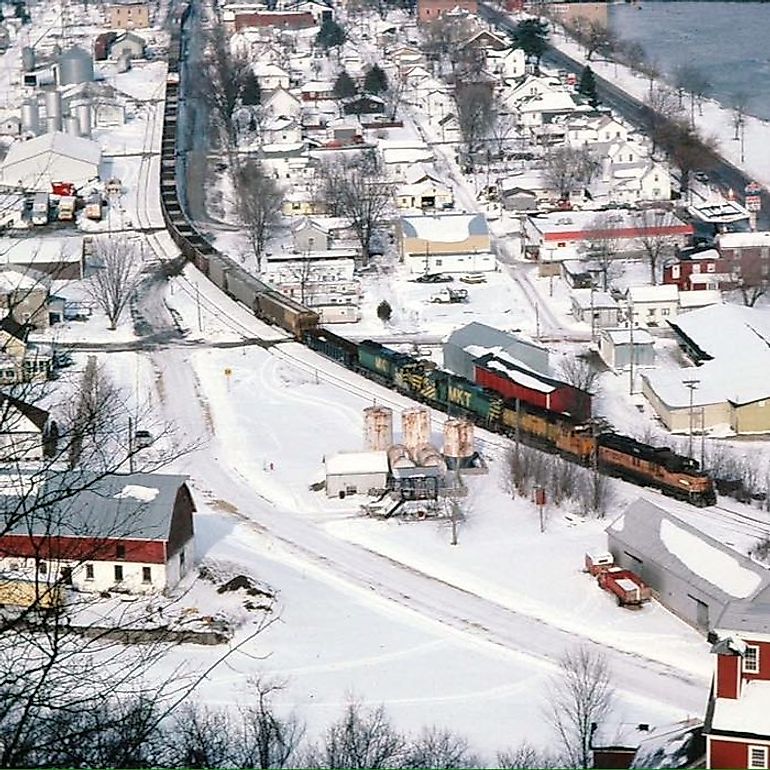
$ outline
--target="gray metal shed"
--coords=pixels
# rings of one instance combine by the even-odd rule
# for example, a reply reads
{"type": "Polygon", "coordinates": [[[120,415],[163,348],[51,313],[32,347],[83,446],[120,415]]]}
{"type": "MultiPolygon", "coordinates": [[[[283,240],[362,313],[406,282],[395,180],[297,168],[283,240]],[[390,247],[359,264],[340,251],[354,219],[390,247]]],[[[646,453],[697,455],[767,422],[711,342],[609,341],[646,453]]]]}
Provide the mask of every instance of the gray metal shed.
{"type": "Polygon", "coordinates": [[[503,353],[535,371],[545,375],[550,375],[547,349],[535,343],[507,332],[477,322],[473,322],[453,332],[444,343],[443,354],[445,366],[455,373],[472,380],[474,375],[473,361],[490,352],[503,353]]]}
{"type": "Polygon", "coordinates": [[[630,369],[633,352],[633,361],[634,367],[649,367],[655,365],[654,339],[645,329],[633,329],[633,345],[631,331],[627,328],[617,328],[615,329],[603,329],[599,341],[599,351],[602,358],[609,367],[617,371],[630,369]]]}
{"type": "Polygon", "coordinates": [[[696,627],[711,630],[728,605],[737,600],[751,599],[770,585],[770,573],[745,556],[703,533],[663,509],[644,499],[637,499],[607,528],[608,548],[618,565],[634,571],[656,592],[656,598],[682,619],[696,627]]]}

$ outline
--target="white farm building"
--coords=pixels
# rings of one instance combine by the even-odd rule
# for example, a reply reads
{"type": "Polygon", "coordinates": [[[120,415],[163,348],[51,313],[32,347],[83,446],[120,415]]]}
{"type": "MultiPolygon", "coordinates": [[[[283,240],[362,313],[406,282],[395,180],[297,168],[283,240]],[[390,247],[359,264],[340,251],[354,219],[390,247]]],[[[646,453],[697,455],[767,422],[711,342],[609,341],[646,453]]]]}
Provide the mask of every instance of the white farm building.
{"type": "Polygon", "coordinates": [[[50,192],[52,182],[69,182],[78,187],[99,177],[99,166],[101,158],[101,149],[97,143],[88,139],[59,132],[51,132],[26,141],[17,142],[12,145],[0,168],[3,185],[7,187],[22,188],[26,191],[50,192]]]}
{"type": "Polygon", "coordinates": [[[372,490],[382,490],[386,488],[389,469],[386,451],[375,451],[373,452],[350,452],[338,453],[325,459],[326,473],[326,486],[327,496],[343,498],[349,495],[361,493],[365,494],[372,490]]]}

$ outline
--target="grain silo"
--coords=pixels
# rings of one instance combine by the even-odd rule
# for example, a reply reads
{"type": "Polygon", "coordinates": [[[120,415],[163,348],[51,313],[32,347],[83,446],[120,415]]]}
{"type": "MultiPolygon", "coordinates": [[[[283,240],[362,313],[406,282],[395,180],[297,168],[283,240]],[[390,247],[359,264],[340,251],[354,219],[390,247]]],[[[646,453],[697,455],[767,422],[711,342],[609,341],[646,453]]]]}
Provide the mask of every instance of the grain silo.
{"type": "Polygon", "coordinates": [[[45,91],[45,101],[46,123],[48,132],[61,130],[62,126],[62,102],[61,93],[57,90],[45,91]]]}
{"type": "Polygon", "coordinates": [[[474,445],[474,426],[469,420],[450,418],[445,422],[443,432],[443,453],[449,468],[467,467],[471,464],[475,454],[474,445]]]}
{"type": "Polygon", "coordinates": [[[84,137],[90,137],[91,134],[92,118],[91,104],[87,101],[82,101],[72,106],[73,114],[78,118],[80,130],[80,135],[84,137]]]}
{"type": "Polygon", "coordinates": [[[25,133],[31,133],[37,135],[40,133],[40,113],[37,99],[28,99],[23,102],[21,108],[21,115],[22,131],[25,133]]]}
{"type": "Polygon", "coordinates": [[[375,405],[364,410],[364,450],[369,451],[386,451],[393,443],[393,415],[392,410],[386,407],[375,405]]]}
{"type": "Polygon", "coordinates": [[[71,136],[80,136],[80,126],[78,118],[74,116],[66,116],[63,121],[63,128],[65,133],[71,136]]]}
{"type": "Polygon", "coordinates": [[[430,442],[431,433],[430,422],[430,411],[426,408],[419,407],[405,410],[402,413],[402,441],[409,451],[413,452],[419,447],[430,442]]]}
{"type": "Polygon", "coordinates": [[[22,66],[23,72],[31,72],[35,67],[36,59],[34,49],[28,46],[24,46],[21,51],[22,66]]]}
{"type": "Polygon", "coordinates": [[[76,84],[93,81],[94,79],[94,68],[92,56],[89,52],[77,46],[73,46],[58,57],[58,81],[60,85],[76,84]]]}

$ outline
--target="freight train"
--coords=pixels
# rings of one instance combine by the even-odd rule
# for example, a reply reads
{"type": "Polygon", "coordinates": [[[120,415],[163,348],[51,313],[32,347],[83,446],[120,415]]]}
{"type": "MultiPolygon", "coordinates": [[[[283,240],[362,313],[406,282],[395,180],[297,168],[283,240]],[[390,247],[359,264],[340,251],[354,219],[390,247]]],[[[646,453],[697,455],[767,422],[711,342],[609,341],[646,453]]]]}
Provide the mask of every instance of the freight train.
{"type": "Polygon", "coordinates": [[[215,249],[186,217],[180,203],[177,185],[177,119],[182,70],[182,29],[189,16],[189,4],[178,8],[171,30],[161,161],[161,205],[165,223],[180,252],[226,294],[248,307],[258,317],[281,328],[312,349],[367,378],[453,416],[464,417],[489,430],[501,433],[586,466],[594,462],[602,472],[645,486],[654,486],[669,495],[702,507],[717,503],[714,482],[691,458],[678,455],[669,448],[657,448],[611,432],[598,432],[590,419],[590,405],[580,392],[568,393],[558,406],[548,398],[530,396],[525,389],[511,389],[490,375],[489,367],[477,367],[478,383],[440,369],[431,362],[392,350],[373,341],[353,342],[320,327],[318,314],[246,272],[233,260],[215,249]]]}

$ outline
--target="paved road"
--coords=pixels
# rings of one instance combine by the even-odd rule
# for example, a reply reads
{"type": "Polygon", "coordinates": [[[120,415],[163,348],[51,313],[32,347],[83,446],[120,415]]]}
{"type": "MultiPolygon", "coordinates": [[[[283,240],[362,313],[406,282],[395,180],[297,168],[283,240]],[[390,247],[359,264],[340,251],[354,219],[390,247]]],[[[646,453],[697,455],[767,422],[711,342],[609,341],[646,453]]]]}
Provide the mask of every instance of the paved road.
{"type": "MultiPolygon", "coordinates": [[[[643,130],[647,122],[644,117],[650,113],[649,109],[644,103],[633,97],[609,81],[595,73],[597,92],[601,102],[625,118],[629,122],[643,130]]],[[[725,193],[732,189],[740,198],[746,185],[755,180],[721,157],[716,165],[708,170],[709,180],[725,193]]],[[[578,74],[582,73],[583,65],[551,45],[543,58],[544,63],[578,74]]],[[[481,15],[505,30],[512,31],[517,25],[501,13],[485,5],[480,5],[481,15]]],[[[770,229],[770,194],[766,189],[761,192],[763,210],[757,215],[757,227],[761,230],[770,229]]]]}

